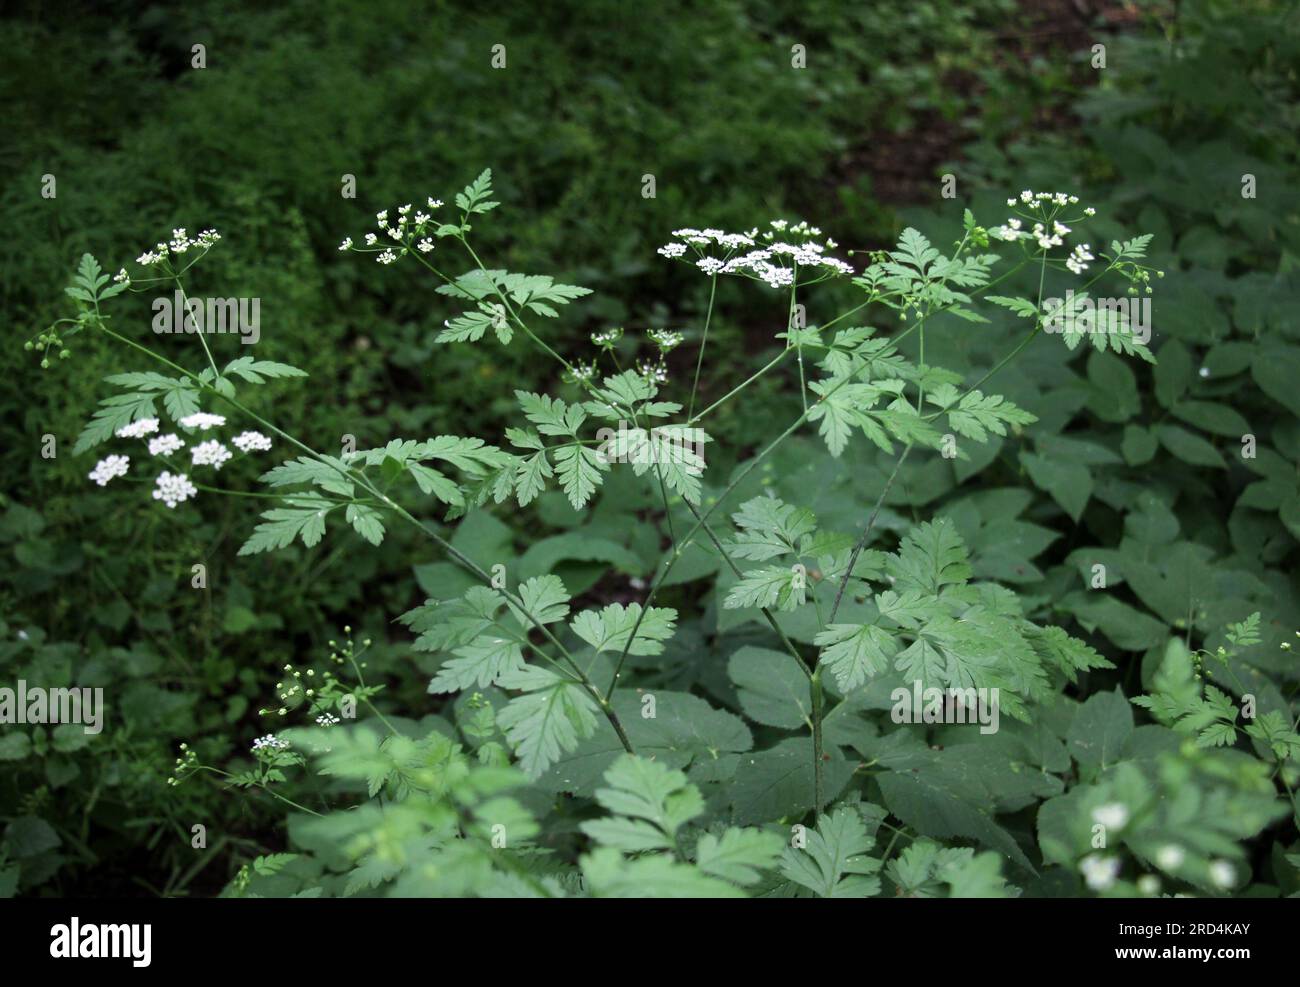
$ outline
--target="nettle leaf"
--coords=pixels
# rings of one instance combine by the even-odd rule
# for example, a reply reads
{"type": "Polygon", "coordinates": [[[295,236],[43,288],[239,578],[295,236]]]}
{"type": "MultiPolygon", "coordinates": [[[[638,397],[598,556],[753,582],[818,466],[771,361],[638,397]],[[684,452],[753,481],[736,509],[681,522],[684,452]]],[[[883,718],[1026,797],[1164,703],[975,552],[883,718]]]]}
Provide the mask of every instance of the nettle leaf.
{"type": "Polygon", "coordinates": [[[598,653],[607,651],[641,656],[662,654],[663,642],[672,638],[678,611],[671,608],[652,607],[642,616],[642,605],[634,603],[626,606],[617,603],[608,605],[599,611],[584,611],[577,614],[570,623],[570,627],[576,635],[591,645],[598,653]]]}
{"type": "Polygon", "coordinates": [[[724,602],[725,609],[738,609],[750,607],[791,611],[806,603],[806,572],[803,566],[795,565],[790,567],[774,566],[749,571],[733,586],[724,602]]]}
{"type": "Polygon", "coordinates": [[[238,552],[240,556],[285,548],[298,538],[309,548],[319,543],[325,532],[325,516],[337,505],[317,495],[308,494],[285,496],[281,506],[267,511],[260,515],[267,520],[257,525],[251,535],[238,552]]]}
{"type": "Polygon", "coordinates": [[[496,684],[508,690],[521,690],[524,694],[510,700],[497,714],[497,721],[519,758],[521,767],[530,779],[535,779],[564,754],[574,750],[581,739],[591,736],[596,727],[599,709],[594,699],[579,682],[543,668],[526,665],[502,674],[496,684]]]}
{"type": "Polygon", "coordinates": [[[850,806],[843,806],[821,817],[815,830],[806,834],[806,848],[785,847],[781,862],[781,872],[789,880],[824,898],[860,898],[878,895],[881,885],[876,874],[882,865],[879,859],[866,855],[875,845],[859,812],[850,806]]]}
{"type": "Polygon", "coordinates": [[[885,673],[898,649],[896,642],[889,632],[875,625],[831,624],[815,636],[814,642],[822,651],[818,662],[830,669],[840,689],[846,693],[859,687],[870,679],[885,673]]]}
{"type": "Polygon", "coordinates": [[[754,722],[789,730],[810,729],[812,705],[808,674],[799,668],[797,660],[789,654],[751,646],[744,646],[737,650],[728,660],[728,676],[737,687],[737,698],[746,716],[754,722]]]}

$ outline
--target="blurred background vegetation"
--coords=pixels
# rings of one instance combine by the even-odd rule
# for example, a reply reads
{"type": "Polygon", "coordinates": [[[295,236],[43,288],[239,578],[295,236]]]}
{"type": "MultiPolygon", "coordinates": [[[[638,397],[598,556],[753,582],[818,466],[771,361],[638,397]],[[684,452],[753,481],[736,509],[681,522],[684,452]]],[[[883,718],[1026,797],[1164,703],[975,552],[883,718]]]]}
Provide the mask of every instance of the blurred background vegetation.
{"type": "MultiPolygon", "coordinates": [[[[378,208],[450,194],[489,166],[504,208],[480,231],[489,263],[594,289],[553,330],[563,351],[600,328],[695,327],[706,299],[701,280],[653,252],[680,225],[745,229],[774,217],[807,218],[852,250],[888,246],[905,224],[947,232],[967,205],[989,226],[1002,221],[1005,197],[1023,188],[1075,191],[1098,209],[1101,232],[1153,232],[1155,265],[1169,270],[1156,304],[1159,371],[1039,346],[999,389],[1044,420],[1030,456],[996,442],[981,461],[906,474],[890,502],[897,520],[942,508],[973,527],[983,574],[1017,583],[1039,609],[1115,655],[1132,652],[1121,672],[1137,688],[1149,653],[1172,625],[1210,641],[1223,622],[1261,608],[1276,636],[1300,626],[1295,590],[1300,349],[1295,314],[1300,246],[1296,95],[1300,32],[1292,3],[915,0],[631,4],[608,0],[485,7],[451,3],[197,0],[183,4],[10,3],[0,24],[0,102],[7,110],[0,150],[0,287],[6,324],[0,524],[0,678],[105,687],[115,699],[109,726],[91,754],[79,733],[7,727],[0,734],[0,894],[215,893],[249,856],[270,849],[271,806],[200,785],[164,787],[181,739],[220,761],[266,730],[258,714],[285,660],[317,650],[347,622],[374,636],[394,708],[425,709],[430,701],[392,620],[441,578],[425,547],[396,528],[379,549],[352,538],[252,565],[233,559],[253,520],[243,505],[215,499],[186,514],[143,508],[136,489],[91,487],[70,445],[123,356],[78,336],[70,361],[42,374],[20,344],[64,312],[62,289],[83,250],[113,271],[175,227],[220,229],[226,239],[203,266],[196,291],[262,299],[261,357],[306,368],[310,385],[266,387],[258,399],[285,428],[327,448],[349,433],[364,447],[397,435],[500,434],[514,387],[553,388],[552,372],[520,347],[437,348],[430,341],[448,313],[430,283],[337,253],[339,239],[367,231],[378,208]],[[1080,570],[1100,552],[1136,552],[1156,570],[1104,607],[1080,593],[1080,570]],[[1013,546],[978,492],[1012,486],[1028,491],[1013,546]],[[1232,455],[1245,422],[1265,450],[1253,466],[1232,455]],[[197,859],[188,837],[196,821],[223,835],[197,859]],[[207,564],[211,591],[189,588],[193,562],[207,564]],[[1212,604],[1199,612],[1178,580],[1195,582],[1212,604]],[[940,199],[941,175],[957,176],[957,200],[940,199]],[[1242,174],[1256,175],[1259,198],[1239,197],[1242,174]],[[56,460],[38,455],[43,434],[59,438],[56,460]],[[357,199],[340,197],[343,175],[356,175],[357,199]],[[40,197],[44,174],[56,176],[57,199],[40,197]],[[495,44],[506,45],[506,68],[490,67],[495,44]],[[193,44],[205,45],[206,68],[191,67],[193,44]],[[656,198],[642,198],[644,174],[656,176],[656,198]],[[805,46],[806,68],[792,67],[793,45],[805,46]],[[1106,68],[1092,66],[1095,44],[1106,45],[1106,68]]],[[[725,287],[706,390],[718,396],[776,345],[779,315],[757,295],[725,287]]],[[[742,417],[719,419],[719,447],[735,460],[793,406],[773,388],[742,417]]],[[[957,369],[989,367],[1015,328],[976,327],[930,358],[957,369]]],[[[529,517],[501,515],[507,531],[564,531],[577,520],[546,497],[529,517]]],[[[845,518],[879,486],[866,459],[839,465],[845,518]]],[[[125,297],[114,318],[144,330],[148,301],[125,297]]],[[[230,483],[252,485],[255,469],[235,462],[230,483]]],[[[1279,662],[1278,688],[1300,680],[1279,662]]]]}

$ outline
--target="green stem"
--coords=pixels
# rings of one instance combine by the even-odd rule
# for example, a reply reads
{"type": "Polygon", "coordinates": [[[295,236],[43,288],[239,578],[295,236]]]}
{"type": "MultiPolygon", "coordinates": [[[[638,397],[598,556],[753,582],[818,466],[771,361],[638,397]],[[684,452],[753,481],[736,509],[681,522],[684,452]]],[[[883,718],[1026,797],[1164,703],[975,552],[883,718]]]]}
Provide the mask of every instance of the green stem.
{"type": "Polygon", "coordinates": [[[695,370],[688,410],[688,420],[693,414],[693,410],[698,388],[704,354],[707,341],[716,292],[717,275],[715,272],[711,277],[709,301],[704,324],[702,337],[695,370]]]}

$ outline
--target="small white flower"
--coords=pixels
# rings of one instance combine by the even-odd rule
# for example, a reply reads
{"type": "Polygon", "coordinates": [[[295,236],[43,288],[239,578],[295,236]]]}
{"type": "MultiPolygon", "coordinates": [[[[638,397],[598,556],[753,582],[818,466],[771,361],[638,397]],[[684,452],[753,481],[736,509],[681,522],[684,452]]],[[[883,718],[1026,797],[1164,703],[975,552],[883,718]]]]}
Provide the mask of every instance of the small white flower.
{"type": "Polygon", "coordinates": [[[1123,827],[1130,817],[1127,807],[1121,803],[1109,803],[1100,806],[1093,810],[1092,817],[1094,822],[1109,829],[1119,829],[1123,827]]]}
{"type": "Polygon", "coordinates": [[[1066,261],[1067,268],[1076,275],[1083,273],[1089,267],[1088,263],[1095,258],[1091,253],[1089,244],[1076,245],[1070,256],[1066,261]]]}
{"type": "Polygon", "coordinates": [[[129,457],[120,455],[110,455],[97,463],[94,469],[88,474],[88,478],[101,487],[105,486],[113,479],[127,474],[129,467],[129,457]]]}
{"type": "Polygon", "coordinates": [[[252,750],[255,752],[266,750],[274,751],[287,749],[290,746],[288,742],[279,738],[272,734],[268,734],[253,741],[252,750]]]}
{"type": "Polygon", "coordinates": [[[332,714],[328,713],[324,713],[316,718],[316,722],[319,726],[326,727],[332,726],[339,723],[340,719],[332,714]]]}
{"type": "Polygon", "coordinates": [[[1162,847],[1157,851],[1156,858],[1157,864],[1163,869],[1169,871],[1178,869],[1183,863],[1185,859],[1185,851],[1179,846],[1171,844],[1162,847]]]}
{"type": "Polygon", "coordinates": [[[157,431],[159,426],[159,420],[155,418],[143,418],[117,429],[115,435],[121,438],[142,438],[157,431]]]}
{"type": "Polygon", "coordinates": [[[1224,890],[1231,888],[1236,883],[1236,873],[1232,864],[1225,860],[1215,860],[1209,864],[1209,876],[1212,883],[1217,887],[1224,890]]]}
{"type": "Polygon", "coordinates": [[[1121,866],[1120,860],[1115,857],[1105,857],[1094,854],[1080,861],[1080,870],[1089,888],[1096,891],[1104,891],[1112,887],[1119,874],[1121,866]]]}
{"type": "Polygon", "coordinates": [[[1210,370],[1206,367],[1201,367],[1198,372],[1199,376],[1203,378],[1208,378],[1210,375],[1210,370]]]}
{"type": "Polygon", "coordinates": [[[418,249],[423,253],[428,253],[435,249],[435,245],[431,239],[426,237],[418,242],[418,249]]]}
{"type": "Polygon", "coordinates": [[[152,495],[154,499],[163,501],[169,509],[197,494],[197,489],[184,473],[174,475],[169,472],[164,471],[156,478],[156,487],[152,495]]]}
{"type": "Polygon", "coordinates": [[[1159,893],[1161,885],[1159,878],[1154,875],[1148,874],[1139,878],[1137,882],[1137,888],[1143,894],[1149,896],[1154,896],[1159,893]]]}
{"type": "Polygon", "coordinates": [[[385,249],[375,258],[379,264],[389,265],[393,263],[397,260],[397,255],[392,249],[385,249]]]}
{"type": "Polygon", "coordinates": [[[668,379],[667,370],[662,364],[656,364],[649,361],[640,361],[637,366],[637,372],[646,380],[658,384],[666,383],[668,379]]]}
{"type": "Polygon", "coordinates": [[[1096,212],[1095,208],[1091,207],[1087,207],[1084,211],[1085,211],[1085,215],[1090,216],[1095,216],[1096,212]]]}
{"type": "Polygon", "coordinates": [[[1034,193],[1029,190],[1023,190],[1020,194],[1020,199],[1022,203],[1030,203],[1034,198],[1034,193]]]}
{"type": "Polygon", "coordinates": [[[224,425],[226,421],[225,416],[201,412],[197,412],[181,419],[179,423],[182,427],[203,430],[224,425]]]}
{"type": "Polygon", "coordinates": [[[649,330],[647,335],[662,351],[668,352],[680,345],[683,341],[684,337],[681,332],[666,330],[649,330]]]}
{"type": "Polygon", "coordinates": [[[193,466],[210,465],[219,470],[222,464],[232,458],[232,454],[221,442],[214,440],[208,440],[194,447],[191,452],[193,466]]]}
{"type": "Polygon", "coordinates": [[[687,249],[685,244],[677,242],[672,242],[658,248],[657,252],[665,257],[672,258],[676,258],[682,256],[687,249]]]}
{"type": "Polygon", "coordinates": [[[353,245],[352,237],[345,237],[339,247],[339,251],[348,251],[353,245]]]}
{"type": "Polygon", "coordinates": [[[696,261],[696,266],[705,273],[711,275],[718,273],[724,267],[724,262],[712,257],[706,257],[696,261]]]}
{"type": "Polygon", "coordinates": [[[442,200],[427,198],[427,204],[431,209],[435,209],[440,208],[443,204],[442,200]]]}
{"type": "Polygon", "coordinates": [[[117,283],[124,283],[129,284],[130,280],[129,275],[125,268],[121,268],[118,273],[114,277],[114,281],[117,283]]]}
{"type": "Polygon", "coordinates": [[[172,433],[155,437],[149,441],[149,453],[154,456],[174,454],[186,444],[178,435],[172,433]]]}
{"type": "Polygon", "coordinates": [[[367,233],[363,239],[367,246],[372,246],[376,244],[378,239],[376,234],[372,233],[367,233]]]}
{"type": "Polygon", "coordinates": [[[269,451],[272,445],[270,438],[256,431],[245,431],[234,437],[231,442],[242,452],[247,453],[255,450],[260,451],[269,451]]]}

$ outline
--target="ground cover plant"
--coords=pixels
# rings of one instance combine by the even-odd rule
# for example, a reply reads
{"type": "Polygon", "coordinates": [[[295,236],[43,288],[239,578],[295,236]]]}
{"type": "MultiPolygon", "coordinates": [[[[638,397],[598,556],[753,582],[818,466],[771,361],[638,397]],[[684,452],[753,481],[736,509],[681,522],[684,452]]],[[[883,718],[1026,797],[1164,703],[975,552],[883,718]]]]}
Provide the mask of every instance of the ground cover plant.
{"type": "MultiPolygon", "coordinates": [[[[811,97],[819,108],[799,123],[806,163],[743,101],[694,108],[690,90],[662,97],[705,127],[721,198],[661,176],[648,197],[643,172],[573,171],[602,115],[558,128],[538,96],[483,95],[484,120],[526,128],[501,165],[490,124],[419,168],[396,136],[380,157],[379,200],[310,197],[312,132],[334,86],[360,86],[374,121],[430,82],[399,57],[378,82],[324,81],[282,151],[258,161],[273,183],[217,176],[227,206],[213,211],[197,160],[175,196],[117,221],[128,195],[87,206],[94,223],[11,260],[6,303],[27,325],[7,349],[40,400],[6,397],[25,421],[3,454],[33,482],[8,490],[0,533],[15,562],[4,582],[3,686],[102,688],[101,730],[8,717],[0,728],[0,892],[56,895],[129,871],[136,891],[165,896],[1290,896],[1300,891],[1296,639],[1295,328],[1295,28],[1284,10],[1195,3],[1118,34],[1063,29],[1074,68],[1008,65],[988,3],[910,12],[939,55],[898,40],[902,77],[865,62],[833,4],[793,21],[778,10],[718,7],[708,25],[751,23],[783,46],[779,73],[745,31],[718,34],[783,120],[811,97]],[[869,151],[847,134],[854,116],[929,139],[968,114],[969,137],[869,151]],[[802,74],[789,43],[836,56],[837,74],[802,74]],[[1097,36],[1107,43],[1095,86],[1073,92],[1097,36]],[[878,196],[929,184],[936,198],[888,206],[878,196]],[[727,154],[735,143],[768,149],[750,174],[727,154]],[[862,84],[866,74],[915,97],[903,105],[862,84]],[[1039,87],[1026,107],[1009,109],[1026,75],[1039,87]],[[229,317],[244,336],[193,330],[229,317]],[[247,296],[266,306],[254,340],[247,296]]],[[[131,138],[147,150],[190,118],[256,104],[258,58],[246,52],[239,82],[201,82],[131,138]]],[[[322,21],[343,65],[400,15],[380,5],[361,45],[336,41],[352,15],[327,6],[322,21]]],[[[664,47],[686,59],[703,26],[667,18],[664,47]]],[[[61,152],[119,174],[127,159],[72,142],[61,152]]],[[[507,18],[476,23],[466,46],[521,30],[507,18]]],[[[855,13],[851,29],[875,37],[896,14],[855,13]]],[[[156,85],[127,57],[112,68],[123,85],[156,85]]],[[[669,143],[678,130],[654,114],[637,134],[669,143]]],[[[598,57],[605,85],[631,70],[598,57]]],[[[281,39],[267,65],[303,54],[281,39]]],[[[555,86],[580,84],[553,64],[555,86]]]]}

